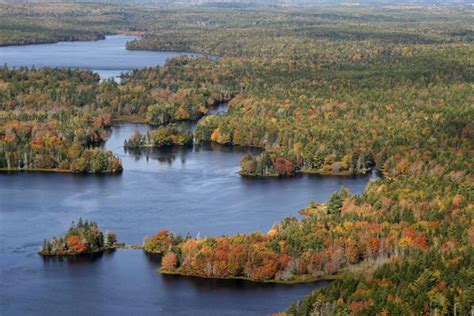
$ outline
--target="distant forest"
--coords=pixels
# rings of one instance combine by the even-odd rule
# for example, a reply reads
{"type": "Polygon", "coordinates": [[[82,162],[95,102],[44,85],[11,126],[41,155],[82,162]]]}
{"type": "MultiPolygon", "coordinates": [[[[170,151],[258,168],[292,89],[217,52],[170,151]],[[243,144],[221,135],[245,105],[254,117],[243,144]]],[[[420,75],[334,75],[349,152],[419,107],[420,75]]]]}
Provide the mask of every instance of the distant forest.
{"type": "MultiPolygon", "coordinates": [[[[54,69],[0,68],[0,168],[5,170],[113,173],[122,171],[120,160],[111,153],[97,148],[107,137],[107,129],[118,120],[145,122],[159,127],[154,133],[133,135],[126,145],[132,148],[188,145],[192,137],[175,129],[174,122],[200,120],[195,132],[195,141],[262,148],[259,156],[245,155],[239,164],[242,177],[288,177],[303,173],[344,176],[363,174],[373,169],[383,174],[379,180],[371,181],[363,193],[357,196],[345,189],[335,192],[326,203],[311,203],[300,212],[305,218],[286,217],[265,232],[201,238],[179,237],[156,224],[158,232],[145,240],[144,251],[163,254],[161,272],[212,278],[238,278],[266,282],[299,282],[324,278],[338,279],[326,288],[317,290],[291,305],[283,315],[468,315],[474,305],[474,48],[473,8],[468,6],[394,6],[326,7],[256,10],[229,8],[159,8],[82,4],[0,6],[0,45],[100,39],[109,34],[141,34],[141,38],[127,43],[127,50],[186,51],[216,55],[220,58],[182,57],[170,59],[165,66],[138,69],[123,75],[120,83],[99,80],[98,75],[86,70],[54,69]],[[228,101],[228,114],[205,116],[211,105],[228,101]]],[[[63,251],[64,241],[52,245],[63,251]]]]}
{"type": "Polygon", "coordinates": [[[128,5],[132,6],[141,5],[184,6],[197,6],[210,7],[233,8],[250,8],[258,6],[289,7],[296,6],[338,5],[355,6],[362,4],[369,4],[373,5],[382,4],[472,4],[472,0],[273,0],[185,0],[97,0],[93,1],[85,0],[73,0],[69,1],[59,0],[0,0],[0,3],[11,4],[42,3],[88,3],[109,4],[128,5]]]}

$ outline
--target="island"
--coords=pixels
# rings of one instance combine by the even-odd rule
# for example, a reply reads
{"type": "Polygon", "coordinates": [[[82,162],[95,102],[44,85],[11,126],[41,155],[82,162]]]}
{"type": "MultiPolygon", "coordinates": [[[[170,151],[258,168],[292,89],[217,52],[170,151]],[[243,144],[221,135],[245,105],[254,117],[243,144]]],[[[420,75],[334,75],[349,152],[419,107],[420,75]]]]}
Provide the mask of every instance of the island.
{"type": "Polygon", "coordinates": [[[73,256],[78,255],[100,253],[105,251],[124,247],[125,244],[117,243],[117,237],[115,233],[111,231],[101,232],[96,222],[79,219],[77,223],[72,222],[72,223],[67,233],[63,236],[52,237],[52,239],[44,241],[38,253],[43,256],[73,256]]]}
{"type": "MultiPolygon", "coordinates": [[[[48,171],[82,173],[118,173],[122,168],[118,154],[103,148],[114,122],[142,122],[158,129],[143,134],[127,135],[127,148],[184,146],[203,141],[249,149],[240,162],[240,175],[247,177],[244,199],[252,200],[259,188],[274,182],[289,186],[285,196],[267,195],[277,203],[293,202],[302,207],[309,199],[300,202],[291,183],[300,178],[331,176],[357,177],[375,169],[383,175],[355,194],[335,186],[332,195],[301,210],[291,209],[275,223],[250,223],[237,212],[214,215],[226,217],[233,234],[201,237],[179,236],[165,229],[149,209],[132,219],[156,226],[157,233],[144,240],[143,248],[145,252],[161,254],[161,273],[210,278],[232,278],[263,282],[299,282],[324,278],[337,278],[326,287],[317,289],[287,307],[286,315],[469,315],[474,305],[474,189],[473,6],[462,2],[451,5],[342,3],[336,6],[283,6],[276,3],[258,9],[233,7],[161,8],[82,3],[63,6],[42,3],[19,6],[0,5],[0,45],[52,42],[68,39],[95,39],[118,32],[139,32],[145,35],[126,44],[131,50],[195,52],[219,57],[183,56],[169,59],[166,64],[135,69],[123,74],[120,81],[102,80],[90,70],[52,68],[0,67],[0,171],[48,171]],[[193,136],[170,124],[200,120],[193,136]],[[231,110],[224,115],[208,115],[210,107],[225,101],[231,110]],[[257,155],[251,148],[260,148],[257,155]]],[[[44,242],[40,255],[73,255],[98,252],[118,246],[110,232],[102,234],[94,222],[75,223],[67,234],[44,242]]],[[[186,207],[169,209],[160,214],[179,232],[182,228],[176,214],[193,214],[186,219],[197,232],[204,223],[214,223],[207,213],[194,213],[191,192],[215,203],[209,207],[218,210],[228,201],[200,194],[211,171],[220,171],[209,159],[192,191],[181,191],[179,180],[161,192],[176,192],[186,207]]],[[[144,209],[140,202],[150,198],[159,212],[160,202],[150,194],[139,201],[130,199],[130,188],[153,187],[153,180],[167,177],[165,172],[149,176],[146,183],[138,180],[136,171],[117,179],[129,185],[116,185],[109,190],[127,202],[104,210],[127,220],[125,208],[144,209]]],[[[20,177],[12,176],[1,189],[16,202],[32,197],[16,186],[14,191],[6,191],[20,177]]],[[[19,294],[10,314],[19,313],[25,298],[19,294]]],[[[257,202],[248,209],[264,213],[264,207],[257,202]]],[[[0,213],[14,223],[11,208],[0,213]]],[[[222,182],[221,193],[237,189],[222,182]]],[[[153,310],[166,307],[146,299],[153,310]]],[[[7,271],[17,271],[17,266],[9,266],[7,271]]],[[[0,292],[11,301],[11,293],[0,292]]],[[[233,171],[225,176],[238,177],[233,171]]]]}
{"type": "Polygon", "coordinates": [[[144,134],[137,131],[127,140],[126,139],[123,146],[127,149],[150,148],[158,148],[178,146],[187,146],[192,145],[193,141],[193,137],[192,133],[183,130],[178,128],[175,124],[169,124],[150,131],[144,134]]]}

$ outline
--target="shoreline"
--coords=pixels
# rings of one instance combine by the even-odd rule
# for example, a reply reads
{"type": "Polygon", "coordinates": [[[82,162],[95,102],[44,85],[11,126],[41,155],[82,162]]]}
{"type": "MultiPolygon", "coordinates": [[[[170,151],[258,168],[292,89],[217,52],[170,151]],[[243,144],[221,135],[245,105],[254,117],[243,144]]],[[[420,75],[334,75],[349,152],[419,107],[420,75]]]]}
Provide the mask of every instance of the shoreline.
{"type": "Polygon", "coordinates": [[[284,284],[292,285],[316,282],[321,281],[331,281],[360,276],[365,272],[369,271],[373,271],[380,266],[393,260],[397,260],[398,256],[397,256],[383,258],[366,260],[358,263],[346,266],[334,274],[322,273],[315,275],[308,274],[302,275],[296,275],[287,280],[278,280],[274,279],[264,280],[257,280],[242,276],[236,277],[232,276],[226,277],[219,277],[195,275],[193,274],[177,271],[171,271],[162,269],[161,267],[155,270],[158,273],[165,275],[171,275],[185,277],[192,277],[206,279],[233,280],[242,280],[257,283],[284,284]]]}
{"type": "Polygon", "coordinates": [[[68,42],[93,42],[101,40],[105,40],[107,36],[112,36],[119,35],[141,37],[145,36],[143,31],[127,31],[104,31],[101,35],[97,34],[96,38],[92,37],[88,38],[68,39],[67,40],[61,39],[53,39],[35,42],[34,41],[30,41],[11,43],[0,43],[0,47],[23,46],[33,45],[54,44],[68,42]]]}
{"type": "Polygon", "coordinates": [[[322,281],[331,281],[335,280],[342,279],[348,276],[349,272],[345,270],[342,270],[334,274],[308,275],[310,274],[303,275],[299,275],[295,276],[290,279],[286,280],[278,280],[274,279],[264,280],[258,280],[246,277],[241,276],[237,277],[236,276],[220,277],[208,276],[196,275],[182,272],[165,270],[161,268],[154,270],[158,273],[165,275],[170,275],[184,277],[192,277],[204,279],[227,280],[241,280],[256,283],[279,284],[283,284],[290,285],[310,283],[322,281]]]}
{"type": "Polygon", "coordinates": [[[31,41],[12,43],[0,43],[0,47],[9,47],[20,46],[37,45],[54,44],[66,42],[84,42],[89,41],[93,42],[106,39],[106,36],[115,35],[119,35],[121,34],[110,33],[106,33],[101,36],[96,36],[95,38],[85,39],[74,39],[62,40],[60,39],[56,40],[54,39],[42,41],[37,42],[31,41]]]}
{"type": "Polygon", "coordinates": [[[115,175],[120,174],[124,171],[123,170],[119,171],[114,171],[106,172],[108,171],[94,172],[85,172],[73,171],[65,169],[51,168],[53,169],[41,168],[24,168],[20,169],[4,168],[0,168],[0,174],[7,173],[56,173],[60,174],[61,173],[73,174],[94,175],[100,174],[115,175]]]}
{"type": "Polygon", "coordinates": [[[37,252],[39,256],[46,257],[69,257],[84,256],[103,253],[107,251],[113,251],[119,249],[125,249],[126,245],[123,243],[118,243],[118,244],[108,247],[104,247],[104,248],[93,251],[89,251],[81,253],[65,253],[45,254],[40,251],[37,252]]]}
{"type": "MultiPolygon", "coordinates": [[[[316,170],[312,171],[307,170],[301,171],[303,170],[297,171],[291,175],[280,175],[276,174],[264,175],[256,175],[243,172],[238,172],[236,173],[243,177],[254,178],[289,178],[294,177],[300,175],[312,175],[325,176],[348,177],[362,177],[366,176],[372,172],[381,172],[380,170],[374,169],[368,169],[365,173],[361,174],[354,174],[348,171],[342,171],[334,173],[325,171],[320,171],[316,170]]],[[[254,148],[260,148],[259,146],[254,148]]],[[[232,146],[234,145],[229,145],[232,146]]]]}

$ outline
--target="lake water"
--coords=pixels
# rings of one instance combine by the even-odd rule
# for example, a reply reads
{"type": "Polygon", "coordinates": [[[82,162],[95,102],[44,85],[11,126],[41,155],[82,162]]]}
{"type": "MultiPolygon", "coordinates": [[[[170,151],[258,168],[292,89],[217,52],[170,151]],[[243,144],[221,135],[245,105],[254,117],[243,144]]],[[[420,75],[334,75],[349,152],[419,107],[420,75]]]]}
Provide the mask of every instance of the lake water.
{"type": "Polygon", "coordinates": [[[149,257],[137,250],[121,250],[95,258],[82,258],[71,261],[44,260],[36,253],[43,239],[64,233],[72,221],[80,217],[96,221],[101,228],[115,230],[120,240],[130,244],[140,244],[143,237],[163,228],[168,228],[177,233],[207,236],[259,230],[267,231],[273,223],[291,215],[297,217],[297,210],[303,207],[312,199],[323,201],[342,186],[350,187],[353,192],[362,192],[370,177],[357,178],[304,176],[280,179],[247,179],[237,175],[240,156],[248,150],[209,145],[194,148],[166,150],[150,150],[144,153],[126,153],[121,144],[136,130],[145,131],[149,128],[145,125],[123,124],[114,127],[105,147],[113,151],[122,159],[125,171],[120,175],[86,175],[31,173],[0,174],[0,243],[1,247],[0,308],[2,315],[19,314],[81,314],[85,310],[90,314],[150,314],[221,315],[264,314],[285,309],[291,301],[299,299],[315,287],[325,285],[325,282],[296,285],[277,285],[227,280],[212,280],[183,277],[163,276],[154,271],[159,265],[159,259],[149,257]]]}
{"type": "Polygon", "coordinates": [[[0,66],[6,64],[10,67],[15,67],[26,66],[30,67],[34,66],[38,68],[47,66],[50,67],[64,67],[88,69],[98,73],[102,79],[115,78],[117,79],[121,73],[134,69],[153,66],[163,66],[167,59],[181,55],[187,54],[182,52],[157,52],[125,50],[125,44],[137,37],[124,35],[114,35],[112,36],[107,36],[105,40],[91,41],[63,42],[50,44],[32,45],[24,45],[0,47],[0,66]]]}
{"type": "MultiPolygon", "coordinates": [[[[224,147],[213,145],[167,150],[149,150],[142,152],[124,152],[123,143],[135,130],[144,132],[150,128],[146,125],[122,124],[113,127],[109,138],[104,147],[111,150],[122,159],[125,171],[119,175],[89,175],[30,173],[0,174],[0,315],[46,314],[51,315],[84,315],[124,314],[149,315],[262,315],[286,309],[291,301],[299,299],[317,286],[325,286],[327,282],[293,285],[262,284],[235,280],[213,280],[162,275],[154,271],[159,265],[159,259],[147,256],[140,250],[121,250],[98,256],[64,260],[44,259],[36,253],[43,239],[65,233],[70,223],[80,217],[95,221],[103,230],[110,229],[117,233],[120,241],[130,244],[141,244],[143,237],[164,228],[183,234],[189,233],[195,236],[204,236],[252,232],[256,230],[267,231],[273,223],[287,216],[298,216],[297,210],[305,207],[310,200],[324,201],[342,186],[346,186],[356,193],[361,193],[371,177],[329,177],[307,176],[277,179],[251,179],[238,176],[239,160],[248,149],[224,147]]],[[[51,57],[56,55],[54,48],[63,49],[61,45],[88,45],[87,54],[102,42],[75,43],[28,46],[31,58],[44,51],[44,46],[49,47],[51,57]]],[[[225,108],[216,108],[213,114],[222,114],[225,108]]]]}

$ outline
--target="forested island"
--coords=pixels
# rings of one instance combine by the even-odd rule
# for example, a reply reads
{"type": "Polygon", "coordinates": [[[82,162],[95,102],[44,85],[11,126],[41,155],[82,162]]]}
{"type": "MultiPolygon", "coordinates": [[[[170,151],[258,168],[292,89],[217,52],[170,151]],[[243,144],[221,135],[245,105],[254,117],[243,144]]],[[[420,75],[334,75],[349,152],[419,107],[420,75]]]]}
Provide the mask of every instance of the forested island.
{"type": "Polygon", "coordinates": [[[171,124],[169,125],[163,126],[149,132],[142,134],[138,131],[133,134],[130,139],[126,140],[123,146],[128,149],[150,147],[148,148],[157,148],[179,146],[187,146],[192,145],[193,141],[192,133],[180,129],[175,125],[171,124]]]}
{"type": "Polygon", "coordinates": [[[98,226],[95,222],[79,219],[77,223],[72,222],[72,223],[67,233],[63,236],[53,237],[52,239],[44,241],[38,253],[43,256],[72,256],[77,255],[99,253],[107,250],[111,250],[121,246],[122,245],[117,243],[117,237],[115,233],[111,231],[101,232],[98,226]]]}
{"type": "MultiPolygon", "coordinates": [[[[247,176],[293,176],[299,173],[313,173],[323,175],[361,175],[374,168],[384,176],[370,183],[363,194],[355,195],[344,189],[334,193],[325,205],[311,203],[303,212],[304,218],[289,217],[273,225],[268,232],[202,238],[180,237],[164,229],[144,241],[144,251],[163,254],[161,272],[213,278],[241,278],[257,281],[293,282],[326,278],[341,278],[289,306],[286,315],[339,314],[470,314],[474,305],[474,225],[474,125],[473,91],[474,57],[472,7],[346,7],[280,10],[206,9],[155,11],[149,15],[138,9],[126,18],[127,26],[119,18],[125,9],[119,6],[104,7],[94,12],[95,5],[70,5],[65,12],[83,12],[94,24],[82,24],[84,17],[71,19],[69,26],[79,32],[146,32],[146,36],[127,44],[127,49],[188,51],[212,54],[220,58],[180,57],[172,59],[164,66],[140,69],[124,74],[120,84],[113,81],[102,82],[89,70],[0,68],[0,169],[5,170],[59,170],[79,172],[115,172],[121,169],[119,159],[95,147],[106,139],[105,131],[114,121],[141,120],[159,128],[145,135],[135,134],[126,144],[129,148],[187,145],[193,136],[178,131],[170,124],[201,119],[194,133],[195,141],[262,148],[261,155],[243,155],[240,174],[247,176]],[[229,102],[229,112],[225,115],[205,116],[209,108],[220,102],[229,102]]],[[[9,17],[16,27],[2,28],[0,41],[3,45],[36,41],[60,40],[68,31],[54,35],[46,29],[26,33],[26,25],[41,23],[8,6],[0,6],[0,15],[9,17]]],[[[66,15],[56,12],[58,23],[63,23],[66,15]]],[[[21,10],[39,10],[36,5],[21,10]]]]}

